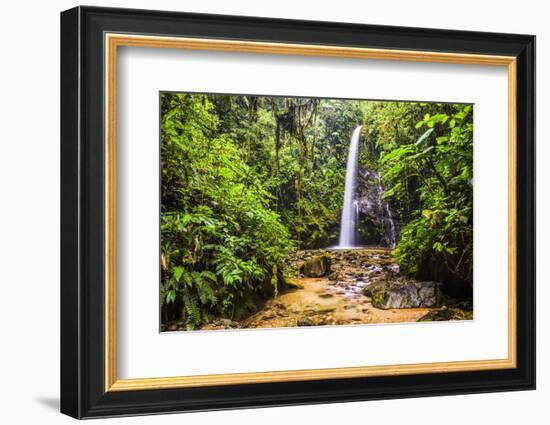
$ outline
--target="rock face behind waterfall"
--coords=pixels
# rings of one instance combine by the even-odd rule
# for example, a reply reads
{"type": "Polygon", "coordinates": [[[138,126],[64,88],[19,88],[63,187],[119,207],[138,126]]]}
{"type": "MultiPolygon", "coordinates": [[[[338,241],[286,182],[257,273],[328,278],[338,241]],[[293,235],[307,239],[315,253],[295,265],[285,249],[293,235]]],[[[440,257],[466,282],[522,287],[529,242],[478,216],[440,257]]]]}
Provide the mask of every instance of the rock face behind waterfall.
{"type": "Polygon", "coordinates": [[[373,172],[366,170],[359,169],[359,175],[357,187],[357,198],[359,213],[359,234],[362,244],[386,247],[394,247],[397,242],[399,231],[397,222],[394,218],[391,208],[387,201],[383,199],[384,190],[380,181],[380,176],[378,172],[373,172]]]}

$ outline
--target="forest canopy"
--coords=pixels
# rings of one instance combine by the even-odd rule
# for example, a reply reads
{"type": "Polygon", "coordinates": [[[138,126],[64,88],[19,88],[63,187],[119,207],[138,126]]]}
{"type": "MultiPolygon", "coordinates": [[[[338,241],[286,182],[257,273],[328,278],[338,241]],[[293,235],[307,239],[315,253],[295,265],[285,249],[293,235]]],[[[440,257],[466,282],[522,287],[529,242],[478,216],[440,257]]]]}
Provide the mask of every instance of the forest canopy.
{"type": "Polygon", "coordinates": [[[188,329],[198,328],[215,316],[233,319],[249,315],[265,300],[274,296],[285,287],[289,256],[297,250],[328,248],[337,244],[344,192],[346,166],[351,136],[356,126],[362,126],[359,146],[360,194],[364,192],[364,211],[359,212],[358,232],[361,244],[393,248],[393,254],[403,274],[441,282],[453,293],[466,293],[472,289],[473,247],[473,105],[284,97],[161,93],[161,301],[164,320],[180,316],[188,329]],[[389,223],[365,212],[370,202],[369,187],[379,187],[384,193],[378,201],[384,208],[398,237],[391,241],[386,236],[389,223]]]}

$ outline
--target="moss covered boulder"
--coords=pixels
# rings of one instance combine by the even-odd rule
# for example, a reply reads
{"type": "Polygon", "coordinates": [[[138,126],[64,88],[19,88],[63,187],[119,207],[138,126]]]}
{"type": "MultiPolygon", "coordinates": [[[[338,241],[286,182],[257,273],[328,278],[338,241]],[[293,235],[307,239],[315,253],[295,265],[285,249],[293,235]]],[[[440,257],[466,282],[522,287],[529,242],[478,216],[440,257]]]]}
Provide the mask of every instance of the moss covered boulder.
{"type": "Polygon", "coordinates": [[[291,278],[285,278],[285,285],[286,289],[295,289],[295,290],[304,288],[302,284],[299,281],[299,280],[291,278]]]}
{"type": "Polygon", "coordinates": [[[328,254],[324,254],[315,256],[301,264],[299,269],[300,273],[306,277],[321,277],[325,276],[330,272],[331,268],[331,256],[328,254]]]}
{"type": "Polygon", "coordinates": [[[432,281],[420,281],[404,279],[389,281],[380,281],[365,287],[364,294],[370,298],[374,307],[382,309],[405,308],[426,308],[437,307],[442,304],[443,294],[441,293],[440,284],[432,281]]]}

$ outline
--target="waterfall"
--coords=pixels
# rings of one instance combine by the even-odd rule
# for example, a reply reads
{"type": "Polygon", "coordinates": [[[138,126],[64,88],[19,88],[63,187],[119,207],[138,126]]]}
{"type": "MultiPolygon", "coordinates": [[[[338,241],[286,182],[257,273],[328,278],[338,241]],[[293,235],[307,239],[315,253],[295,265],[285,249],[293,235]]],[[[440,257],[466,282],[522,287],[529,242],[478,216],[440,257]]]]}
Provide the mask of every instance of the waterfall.
{"type": "Polygon", "coordinates": [[[356,185],[358,170],[358,155],[360,134],[362,126],[357,126],[354,131],[351,138],[346,168],[344,197],[340,231],[339,244],[339,248],[350,248],[356,246],[356,230],[358,215],[358,204],[356,198],[356,185]]]}
{"type": "Polygon", "coordinates": [[[380,173],[376,171],[362,170],[359,176],[358,156],[360,136],[362,126],[357,126],[353,132],[350,143],[346,169],[344,197],[340,227],[339,243],[334,249],[343,249],[358,248],[358,228],[360,212],[364,213],[370,220],[383,229],[384,235],[382,240],[367,240],[367,243],[371,243],[392,248],[396,246],[399,236],[399,231],[389,204],[383,197],[385,192],[381,182],[380,173]],[[358,181],[360,177],[361,185],[358,190],[358,181]]]}

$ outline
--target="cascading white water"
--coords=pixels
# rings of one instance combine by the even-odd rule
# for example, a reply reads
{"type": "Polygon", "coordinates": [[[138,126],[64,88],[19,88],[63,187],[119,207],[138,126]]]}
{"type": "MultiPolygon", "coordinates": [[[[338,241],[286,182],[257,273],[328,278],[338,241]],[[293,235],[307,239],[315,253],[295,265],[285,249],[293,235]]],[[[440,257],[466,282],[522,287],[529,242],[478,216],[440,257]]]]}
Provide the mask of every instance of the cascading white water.
{"type": "Polygon", "coordinates": [[[351,138],[346,169],[344,197],[338,248],[351,248],[356,246],[356,229],[358,214],[358,206],[356,198],[356,184],[358,172],[358,155],[360,135],[362,126],[357,126],[354,131],[351,138]]]}
{"type": "Polygon", "coordinates": [[[385,229],[385,235],[380,242],[382,246],[395,247],[398,239],[398,229],[388,202],[383,199],[384,193],[379,172],[364,170],[365,188],[362,195],[358,194],[357,183],[359,172],[358,158],[360,135],[362,126],[358,126],[353,132],[350,143],[346,169],[344,197],[340,227],[339,244],[333,249],[342,249],[359,248],[357,241],[357,229],[360,210],[368,214],[385,229]],[[374,177],[374,182],[369,184],[369,176],[374,177]]]}

